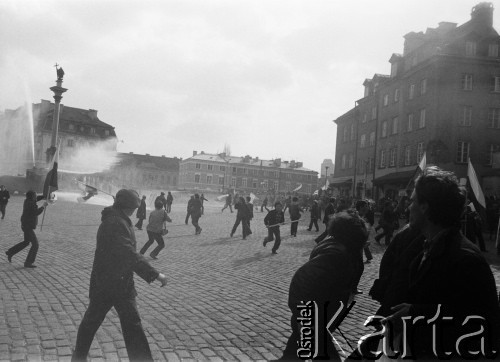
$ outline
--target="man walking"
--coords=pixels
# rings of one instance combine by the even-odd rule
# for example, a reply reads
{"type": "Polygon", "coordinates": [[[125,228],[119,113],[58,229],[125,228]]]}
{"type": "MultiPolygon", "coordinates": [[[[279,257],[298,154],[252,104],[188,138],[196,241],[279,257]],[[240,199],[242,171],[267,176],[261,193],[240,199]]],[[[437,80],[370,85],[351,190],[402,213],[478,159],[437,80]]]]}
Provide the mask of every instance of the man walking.
{"type": "Polygon", "coordinates": [[[136,252],[136,241],[134,231],[130,217],[140,204],[139,195],[133,190],[121,189],[116,195],[113,206],[105,208],[102,212],[102,221],[97,233],[97,242],[90,283],[89,295],[90,301],[89,305],[78,330],[77,339],[72,361],[86,361],[91,344],[97,331],[109,310],[114,307],[120,320],[123,336],[130,361],[153,361],[148,342],[142,326],[135,299],[137,293],[134,286],[133,273],[137,274],[148,283],[158,280],[163,288],[167,282],[166,276],[153,268],[142,255],[136,252]]]}
{"type": "Polygon", "coordinates": [[[162,203],[165,210],[166,210],[167,206],[167,199],[165,198],[165,194],[166,193],[162,192],[161,191],[160,196],[158,196],[155,200],[155,204],[159,199],[162,203]]]}
{"type": "Polygon", "coordinates": [[[325,231],[315,239],[315,242],[318,243],[323,240],[328,236],[328,224],[330,219],[333,215],[335,212],[335,207],[334,205],[336,200],[332,197],[333,198],[329,198],[329,202],[325,209],[324,213],[323,222],[325,225],[325,231]]]}
{"type": "Polygon", "coordinates": [[[309,226],[307,230],[310,231],[312,230],[312,227],[314,224],[316,232],[320,231],[319,230],[318,223],[319,213],[319,209],[318,200],[313,200],[310,211],[310,222],[309,226]]]}
{"type": "Polygon", "coordinates": [[[143,221],[146,219],[146,196],[143,196],[139,207],[137,210],[136,217],[139,219],[135,226],[138,230],[142,230],[143,221]]]}
{"type": "Polygon", "coordinates": [[[166,209],[167,213],[170,213],[171,211],[171,206],[173,202],[173,196],[169,190],[167,195],[166,202],[166,209]]]}
{"type": "Polygon", "coordinates": [[[21,227],[24,234],[24,240],[7,250],[6,253],[8,260],[10,263],[13,256],[31,244],[28,254],[24,263],[24,268],[35,268],[37,267],[33,264],[36,258],[39,246],[38,240],[34,231],[36,229],[38,221],[38,215],[40,215],[48,204],[45,200],[43,206],[39,207],[37,206],[37,202],[45,198],[43,195],[37,196],[35,191],[30,190],[26,194],[26,198],[23,205],[23,212],[21,218],[21,227]]]}
{"type": "Polygon", "coordinates": [[[230,208],[231,213],[233,213],[232,204],[232,196],[230,192],[229,192],[227,196],[226,195],[225,205],[222,209],[221,213],[222,212],[228,207],[230,208]]]}
{"type": "Polygon", "coordinates": [[[192,195],[188,201],[187,206],[187,213],[185,219],[185,224],[188,225],[189,219],[191,215],[191,207],[193,203],[194,199],[194,195],[192,195]]]}
{"type": "Polygon", "coordinates": [[[6,186],[2,185],[0,187],[0,207],[1,219],[4,219],[6,210],[6,207],[10,197],[10,193],[9,192],[5,187],[6,186]]]}
{"type": "Polygon", "coordinates": [[[192,222],[192,224],[195,228],[195,234],[197,235],[201,233],[202,229],[199,225],[198,222],[200,218],[202,215],[202,202],[201,202],[199,194],[196,193],[193,198],[190,205],[189,212],[191,216],[192,222]]]}
{"type": "Polygon", "coordinates": [[[267,243],[274,240],[274,244],[272,250],[272,254],[276,254],[281,242],[280,231],[280,224],[284,224],[284,213],[282,210],[282,205],[279,201],[274,204],[274,209],[269,212],[264,218],[264,222],[268,230],[268,235],[263,242],[263,246],[265,247],[267,243]]]}

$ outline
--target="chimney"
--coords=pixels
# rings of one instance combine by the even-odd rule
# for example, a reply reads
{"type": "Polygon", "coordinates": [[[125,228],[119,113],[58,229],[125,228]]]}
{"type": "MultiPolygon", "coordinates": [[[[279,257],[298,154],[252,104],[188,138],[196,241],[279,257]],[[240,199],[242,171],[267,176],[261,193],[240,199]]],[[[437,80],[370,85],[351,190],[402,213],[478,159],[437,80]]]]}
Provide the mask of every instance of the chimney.
{"type": "Polygon", "coordinates": [[[471,15],[471,21],[477,22],[478,24],[482,24],[492,28],[493,24],[493,4],[489,2],[481,2],[472,8],[471,15]]]}
{"type": "Polygon", "coordinates": [[[150,154],[148,153],[146,153],[146,156],[150,156],[150,154]]]}
{"type": "Polygon", "coordinates": [[[193,151],[193,156],[196,156],[197,155],[197,151],[193,151]]]}
{"type": "Polygon", "coordinates": [[[160,156],[164,158],[165,158],[165,155],[160,156]]]}
{"type": "Polygon", "coordinates": [[[205,154],[204,151],[201,151],[200,155],[201,153],[202,155],[205,154]]]}
{"type": "Polygon", "coordinates": [[[91,109],[89,109],[88,114],[91,119],[95,120],[97,117],[97,110],[91,109]]]}

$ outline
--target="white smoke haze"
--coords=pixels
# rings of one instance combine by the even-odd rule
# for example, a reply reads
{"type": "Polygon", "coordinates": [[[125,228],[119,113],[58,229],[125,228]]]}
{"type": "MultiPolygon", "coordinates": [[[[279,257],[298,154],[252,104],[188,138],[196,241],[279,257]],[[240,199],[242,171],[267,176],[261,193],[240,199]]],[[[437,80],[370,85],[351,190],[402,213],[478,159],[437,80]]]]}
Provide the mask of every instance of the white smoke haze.
{"type": "Polygon", "coordinates": [[[114,138],[92,144],[87,143],[77,146],[70,152],[66,155],[66,148],[59,160],[59,168],[60,172],[80,174],[91,174],[101,172],[108,170],[117,163],[116,139],[114,138]]]}

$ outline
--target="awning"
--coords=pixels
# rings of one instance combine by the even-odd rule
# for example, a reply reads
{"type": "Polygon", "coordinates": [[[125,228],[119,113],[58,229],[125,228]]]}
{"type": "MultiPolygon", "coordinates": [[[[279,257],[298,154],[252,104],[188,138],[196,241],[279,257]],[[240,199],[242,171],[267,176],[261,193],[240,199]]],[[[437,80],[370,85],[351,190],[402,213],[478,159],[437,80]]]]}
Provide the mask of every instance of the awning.
{"type": "Polygon", "coordinates": [[[347,177],[343,177],[333,178],[331,182],[330,181],[330,185],[337,187],[346,186],[351,185],[353,181],[352,177],[348,176],[347,177]]]}
{"type": "Polygon", "coordinates": [[[409,171],[404,171],[391,173],[374,179],[373,184],[377,186],[382,186],[385,184],[407,184],[415,173],[415,172],[416,171],[413,170],[409,171]]]}

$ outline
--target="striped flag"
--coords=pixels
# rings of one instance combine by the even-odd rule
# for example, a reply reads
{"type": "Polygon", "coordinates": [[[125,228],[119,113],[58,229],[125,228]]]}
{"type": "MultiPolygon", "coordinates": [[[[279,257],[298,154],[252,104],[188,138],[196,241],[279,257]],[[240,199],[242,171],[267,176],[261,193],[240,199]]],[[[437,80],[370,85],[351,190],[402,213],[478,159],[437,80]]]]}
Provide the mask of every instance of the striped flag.
{"type": "Polygon", "coordinates": [[[469,157],[468,162],[468,166],[467,175],[469,179],[470,186],[479,204],[486,208],[486,204],[484,195],[482,191],[476,174],[469,157]]]}

